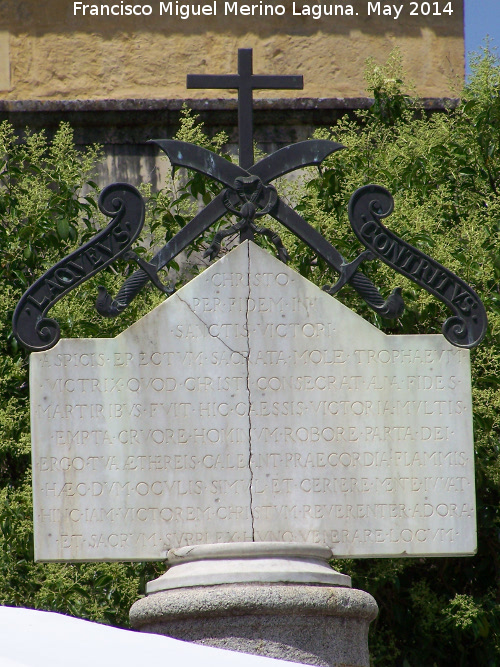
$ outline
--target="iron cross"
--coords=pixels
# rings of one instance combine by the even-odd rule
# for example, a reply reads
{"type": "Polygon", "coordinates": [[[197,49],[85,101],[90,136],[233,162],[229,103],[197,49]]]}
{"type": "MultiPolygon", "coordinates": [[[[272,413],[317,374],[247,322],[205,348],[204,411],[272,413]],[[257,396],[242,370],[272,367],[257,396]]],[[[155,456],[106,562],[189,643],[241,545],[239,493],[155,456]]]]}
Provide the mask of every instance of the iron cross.
{"type": "Polygon", "coordinates": [[[239,140],[239,165],[244,169],[250,168],[254,163],[253,138],[253,89],[303,89],[303,77],[299,75],[253,75],[252,49],[238,49],[238,74],[228,75],[187,75],[187,88],[238,89],[238,118],[239,140]]]}
{"type": "Polygon", "coordinates": [[[328,156],[344,147],[340,144],[325,140],[309,140],[281,148],[254,164],[252,108],[254,89],[302,89],[302,76],[273,76],[252,74],[252,49],[239,49],[238,54],[238,75],[188,75],[187,88],[234,88],[238,90],[238,104],[240,167],[203,147],[176,140],[157,140],[153,141],[168,155],[172,166],[187,167],[214,179],[226,187],[155,254],[150,263],[128,250],[143,226],[145,206],[139,192],[129,184],[117,183],[104,189],[99,199],[100,210],[114,220],[92,239],[51,268],[27,290],[17,305],[13,319],[13,332],[21,344],[33,351],[51,349],[59,338],[59,324],[47,316],[50,309],[62,296],[120,257],[136,261],[140,268],[127,278],[114,300],[102,286],[96,305],[98,312],[107,317],[114,317],[124,310],[149,280],[167,294],[174,290],[161,283],[157,273],[194,240],[230,211],[242,220],[230,228],[218,231],[208,251],[211,257],[218,254],[221,239],[240,230],[240,240],[253,237],[253,230],[269,237],[276,247],[281,259],[286,260],[286,252],[278,235],[268,228],[255,228],[254,219],[269,214],[305,243],[341,276],[327,292],[333,295],[348,282],[375,312],[386,318],[398,318],[405,308],[399,287],[385,300],[371,280],[359,270],[361,262],[378,257],[388,265],[442,300],[454,313],[443,325],[443,334],[455,346],[469,348],[476,346],[485,334],[487,322],[485,309],[474,290],[447,269],[384,227],[380,221],[392,212],[394,203],[391,194],[381,186],[365,185],[355,192],[349,204],[349,218],[354,232],[367,249],[350,262],[296,211],[281,200],[271,182],[278,177],[303,167],[321,164],[328,156]]]}

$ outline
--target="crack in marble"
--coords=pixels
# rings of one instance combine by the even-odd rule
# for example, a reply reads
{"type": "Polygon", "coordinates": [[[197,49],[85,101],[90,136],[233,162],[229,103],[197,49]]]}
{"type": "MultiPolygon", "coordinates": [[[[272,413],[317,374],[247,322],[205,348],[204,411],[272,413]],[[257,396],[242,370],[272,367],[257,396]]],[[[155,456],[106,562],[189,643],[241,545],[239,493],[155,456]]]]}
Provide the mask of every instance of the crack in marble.
{"type": "MultiPolygon", "coordinates": [[[[222,338],[210,332],[210,326],[195,311],[188,302],[180,297],[178,293],[174,295],[183,303],[205,328],[211,337],[218,340],[230,351],[239,355],[245,360],[246,366],[246,385],[248,400],[248,440],[249,444],[248,461],[248,465],[250,477],[249,486],[249,509],[251,520],[251,525],[252,541],[255,541],[255,531],[253,507],[253,494],[252,490],[253,484],[253,471],[251,463],[252,455],[251,395],[249,374],[250,370],[249,362],[250,354],[250,335],[248,326],[250,307],[250,280],[248,280],[248,287],[245,317],[247,336],[247,342],[248,348],[246,353],[231,348],[222,338]]],[[[250,247],[248,244],[247,253],[247,266],[248,276],[250,276],[250,247]]]]}
{"type": "Polygon", "coordinates": [[[252,430],[251,407],[250,372],[250,340],[249,317],[249,312],[251,293],[250,268],[250,243],[247,247],[248,254],[247,256],[248,260],[247,264],[248,278],[248,290],[246,314],[246,324],[248,347],[246,362],[247,393],[248,395],[248,431],[249,453],[248,464],[250,476],[249,493],[249,504],[251,520],[252,534],[252,541],[255,541],[255,523],[253,509],[253,490],[254,476],[252,466],[252,430]]]}
{"type": "Polygon", "coordinates": [[[211,337],[219,341],[229,350],[233,353],[237,354],[241,356],[246,360],[247,358],[245,353],[235,350],[228,345],[222,338],[217,335],[212,334],[210,331],[210,327],[194,310],[189,303],[180,297],[178,293],[174,295],[181,301],[181,303],[185,304],[190,311],[204,326],[211,337]]]}

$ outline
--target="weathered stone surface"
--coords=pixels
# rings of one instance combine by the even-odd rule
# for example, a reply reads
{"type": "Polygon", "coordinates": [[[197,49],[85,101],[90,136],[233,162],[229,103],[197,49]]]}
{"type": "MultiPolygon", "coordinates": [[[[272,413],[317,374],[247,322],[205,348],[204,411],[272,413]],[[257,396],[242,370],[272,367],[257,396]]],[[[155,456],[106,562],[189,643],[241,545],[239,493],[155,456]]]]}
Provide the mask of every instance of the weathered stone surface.
{"type": "MultiPolygon", "coordinates": [[[[226,4],[240,6],[252,3],[216,1],[217,14],[183,18],[179,15],[160,15],[160,2],[147,3],[153,8],[151,16],[91,16],[73,12],[73,2],[58,0],[42,3],[36,0],[8,0],[0,6],[0,29],[9,31],[11,77],[0,82],[4,87],[2,95],[10,99],[61,99],[186,97],[185,78],[187,73],[226,73],[236,70],[236,46],[252,46],[255,54],[255,73],[304,74],[306,97],[358,96],[365,94],[364,67],[369,56],[383,63],[395,45],[399,46],[409,78],[415,82],[419,95],[439,97],[453,92],[455,79],[464,75],[463,3],[458,0],[451,0],[452,14],[441,12],[445,3],[440,3],[439,16],[432,2],[428,16],[406,4],[399,18],[368,13],[366,0],[352,0],[354,15],[313,17],[302,13],[302,7],[327,6],[331,3],[296,2],[295,16],[292,0],[262,4],[269,6],[280,4],[286,9],[283,16],[251,16],[224,12],[226,4]]],[[[278,92],[275,96],[295,96],[293,91],[278,92]]],[[[221,91],[219,97],[232,97],[230,91],[221,91]]],[[[193,92],[194,97],[205,97],[202,90],[193,92]]],[[[332,3],[333,7],[345,5],[349,3],[332,3]]]]}
{"type": "Polygon", "coordinates": [[[32,421],[36,556],[41,560],[163,559],[168,549],[197,544],[262,541],[309,543],[329,546],[336,555],[376,556],[473,553],[476,544],[469,351],[451,347],[441,335],[387,336],[252,243],[242,244],[114,340],[61,340],[53,350],[31,356],[32,421]]]}
{"type": "Polygon", "coordinates": [[[368,642],[368,626],[378,613],[376,601],[364,591],[327,586],[264,584],[238,584],[234,585],[202,587],[159,592],[137,601],[130,610],[131,626],[141,631],[163,634],[195,643],[324,667],[369,667],[368,642]]]}
{"type": "Polygon", "coordinates": [[[332,551],[328,548],[316,545],[259,542],[250,543],[202,545],[169,550],[167,557],[168,571],[160,577],[148,583],[146,589],[148,595],[164,590],[200,586],[245,583],[267,583],[310,584],[347,587],[351,587],[351,578],[332,569],[328,562],[332,559],[332,551]]]}

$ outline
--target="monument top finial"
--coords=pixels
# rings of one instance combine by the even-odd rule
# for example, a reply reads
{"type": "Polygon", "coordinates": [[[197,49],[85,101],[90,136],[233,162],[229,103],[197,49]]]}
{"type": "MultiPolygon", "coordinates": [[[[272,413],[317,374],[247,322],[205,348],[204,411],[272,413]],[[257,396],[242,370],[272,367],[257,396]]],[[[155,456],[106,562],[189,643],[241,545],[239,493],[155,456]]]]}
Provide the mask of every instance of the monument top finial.
{"type": "Polygon", "coordinates": [[[195,74],[187,75],[187,88],[201,88],[238,89],[238,95],[239,160],[239,165],[246,170],[254,164],[253,139],[253,89],[303,89],[303,77],[299,75],[253,75],[253,56],[252,49],[238,49],[238,74],[223,75],[195,74]]]}
{"type": "Polygon", "coordinates": [[[52,267],[27,290],[17,305],[13,318],[13,332],[21,344],[33,351],[48,350],[58,342],[60,332],[58,323],[47,316],[49,309],[65,294],[120,257],[137,262],[140,268],[128,277],[114,300],[102,287],[96,302],[97,312],[106,317],[113,317],[122,312],[150,279],[164,294],[171,294],[175,289],[162,283],[157,272],[224,215],[233,214],[239,220],[227,228],[218,230],[204,255],[212,260],[220,253],[222,239],[240,234],[240,242],[253,239],[254,233],[266,236],[275,247],[279,258],[286,263],[289,255],[275,229],[256,225],[256,220],[269,215],[288,229],[339,275],[335,284],[325,289],[332,297],[348,282],[375,312],[384,318],[395,319],[402,314],[405,305],[399,287],[385,300],[373,282],[360,271],[361,263],[377,258],[441,300],[452,312],[443,325],[443,335],[456,347],[472,348],[480,343],[486,333],[487,319],[484,307],[475,291],[455,274],[392,232],[380,222],[393,212],[394,201],[389,191],[379,185],[365,184],[353,194],[347,209],[352,229],[366,249],[350,262],[313,226],[283,200],[271,182],[277,178],[297,169],[322,164],[327,157],[346,147],[332,141],[317,139],[297,143],[280,149],[253,164],[253,89],[303,88],[302,76],[272,75],[253,75],[252,49],[238,49],[238,74],[220,75],[187,75],[187,88],[221,88],[238,89],[239,142],[239,166],[206,148],[175,139],[150,140],[166,152],[172,166],[191,169],[218,181],[224,188],[215,198],[158,251],[149,263],[129,248],[140,232],[144,221],[145,204],[138,190],[127,184],[119,183],[107,187],[101,194],[99,205],[102,212],[114,220],[92,239],[52,267]]]}

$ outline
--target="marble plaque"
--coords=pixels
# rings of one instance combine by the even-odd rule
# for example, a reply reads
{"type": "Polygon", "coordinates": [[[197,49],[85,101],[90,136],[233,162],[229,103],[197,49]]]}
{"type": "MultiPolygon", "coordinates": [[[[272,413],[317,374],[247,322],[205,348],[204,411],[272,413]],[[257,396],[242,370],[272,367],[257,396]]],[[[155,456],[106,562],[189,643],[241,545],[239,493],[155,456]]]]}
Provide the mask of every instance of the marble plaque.
{"type": "Polygon", "coordinates": [[[240,245],[115,339],[65,339],[50,351],[31,354],[31,392],[36,559],[41,560],[163,560],[168,549],[189,545],[254,541],[296,542],[330,546],[337,557],[472,554],[476,547],[474,473],[469,351],[452,347],[441,335],[387,336],[260,248],[249,242],[240,245]]]}

